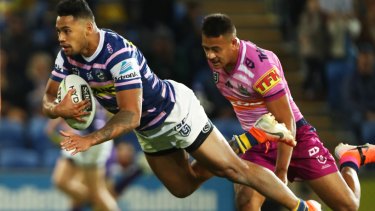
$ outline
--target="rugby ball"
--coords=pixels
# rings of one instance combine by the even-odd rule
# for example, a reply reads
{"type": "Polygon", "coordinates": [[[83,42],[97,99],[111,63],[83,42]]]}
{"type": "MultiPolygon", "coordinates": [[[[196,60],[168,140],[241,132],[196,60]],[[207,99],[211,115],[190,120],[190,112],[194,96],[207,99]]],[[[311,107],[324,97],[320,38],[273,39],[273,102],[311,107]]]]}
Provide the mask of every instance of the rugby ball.
{"type": "Polygon", "coordinates": [[[91,113],[90,114],[82,117],[86,122],[80,122],[74,119],[65,119],[68,125],[73,128],[79,130],[83,130],[89,127],[93,120],[95,115],[96,109],[96,105],[94,97],[92,90],[89,85],[84,79],[77,75],[72,74],[65,77],[61,82],[58,89],[57,98],[57,103],[60,103],[70,89],[75,89],[75,92],[72,94],[71,99],[73,103],[78,103],[87,98],[90,102],[90,106],[85,110],[91,113]]]}

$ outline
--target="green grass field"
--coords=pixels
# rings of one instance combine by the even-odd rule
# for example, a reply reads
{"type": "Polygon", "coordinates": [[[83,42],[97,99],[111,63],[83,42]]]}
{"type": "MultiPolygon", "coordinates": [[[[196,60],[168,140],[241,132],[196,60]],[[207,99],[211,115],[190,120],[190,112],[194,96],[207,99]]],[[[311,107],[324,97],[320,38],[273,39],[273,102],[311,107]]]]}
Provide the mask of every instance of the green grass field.
{"type": "Polygon", "coordinates": [[[374,205],[375,207],[375,197],[374,199],[375,193],[375,173],[373,173],[368,175],[360,177],[362,192],[361,203],[359,211],[368,211],[375,210],[374,205]]]}

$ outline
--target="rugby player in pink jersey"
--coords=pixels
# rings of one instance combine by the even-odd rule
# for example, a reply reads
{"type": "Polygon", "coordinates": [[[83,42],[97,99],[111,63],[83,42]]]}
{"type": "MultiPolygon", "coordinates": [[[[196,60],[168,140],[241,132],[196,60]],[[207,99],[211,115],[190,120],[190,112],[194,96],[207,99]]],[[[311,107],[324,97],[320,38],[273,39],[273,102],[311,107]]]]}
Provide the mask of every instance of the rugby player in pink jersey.
{"type": "MultiPolygon", "coordinates": [[[[374,161],[374,155],[375,149],[374,145],[353,146],[340,143],[336,148],[336,155],[340,161],[341,175],[333,157],[320,140],[314,127],[309,124],[304,118],[292,97],[285,78],[282,66],[278,58],[273,52],[260,48],[250,41],[240,40],[236,35],[236,29],[230,18],[224,14],[210,14],[204,18],[202,26],[202,45],[217,87],[225,98],[229,100],[243,129],[247,132],[239,136],[235,135],[231,145],[235,151],[240,151],[242,158],[270,169],[284,182],[291,181],[306,181],[320,198],[333,210],[358,210],[360,198],[360,185],[357,174],[360,166],[374,161]],[[269,111],[279,123],[284,123],[296,138],[297,146],[293,148],[282,143],[270,142],[269,146],[262,143],[247,150],[248,142],[254,139],[261,139],[262,133],[258,137],[249,132],[258,118],[269,111]]],[[[259,210],[265,199],[260,193],[253,189],[239,184],[235,184],[236,202],[238,210],[259,210]]],[[[274,134],[276,138],[280,134],[274,134]]]]}

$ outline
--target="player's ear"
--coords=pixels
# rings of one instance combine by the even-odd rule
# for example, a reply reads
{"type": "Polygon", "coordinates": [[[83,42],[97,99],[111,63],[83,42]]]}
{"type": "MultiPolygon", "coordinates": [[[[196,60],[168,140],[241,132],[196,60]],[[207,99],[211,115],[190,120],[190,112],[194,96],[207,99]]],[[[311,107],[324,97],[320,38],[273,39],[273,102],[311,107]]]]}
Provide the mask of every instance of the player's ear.
{"type": "Polygon", "coordinates": [[[93,22],[88,20],[87,20],[85,24],[86,26],[85,25],[86,29],[86,33],[89,34],[93,33],[94,31],[94,27],[95,27],[93,22]]]}
{"type": "Polygon", "coordinates": [[[239,42],[239,41],[234,35],[231,39],[231,43],[233,47],[234,47],[238,46],[239,42]]]}

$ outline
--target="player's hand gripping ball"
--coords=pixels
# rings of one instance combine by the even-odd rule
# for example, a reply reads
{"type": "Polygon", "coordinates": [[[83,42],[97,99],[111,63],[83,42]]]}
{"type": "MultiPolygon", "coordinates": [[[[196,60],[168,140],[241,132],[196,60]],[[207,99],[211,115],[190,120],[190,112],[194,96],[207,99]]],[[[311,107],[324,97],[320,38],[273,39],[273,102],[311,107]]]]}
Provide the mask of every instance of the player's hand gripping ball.
{"type": "Polygon", "coordinates": [[[82,117],[84,121],[79,121],[75,119],[65,119],[65,120],[69,126],[75,129],[80,130],[86,129],[92,122],[95,115],[96,107],[94,96],[92,90],[89,85],[84,79],[77,75],[72,74],[65,77],[61,82],[59,86],[56,102],[60,103],[70,89],[75,89],[75,92],[72,94],[71,99],[73,103],[78,103],[83,100],[88,99],[91,105],[85,110],[91,114],[82,117]]]}

